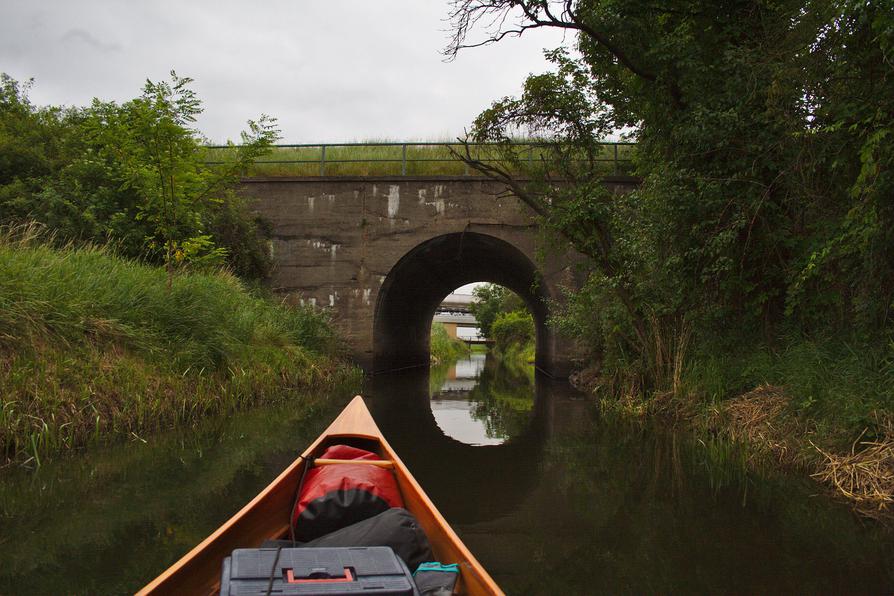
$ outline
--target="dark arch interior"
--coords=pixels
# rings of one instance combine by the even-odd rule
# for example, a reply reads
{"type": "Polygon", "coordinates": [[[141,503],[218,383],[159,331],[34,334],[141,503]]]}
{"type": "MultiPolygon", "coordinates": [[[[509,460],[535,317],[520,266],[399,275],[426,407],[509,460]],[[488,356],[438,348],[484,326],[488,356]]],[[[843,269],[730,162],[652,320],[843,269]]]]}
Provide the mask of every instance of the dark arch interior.
{"type": "Polygon", "coordinates": [[[480,233],[462,232],[436,237],[418,246],[405,255],[391,270],[382,285],[376,305],[374,329],[374,372],[384,372],[429,365],[430,323],[438,305],[453,290],[468,283],[483,281],[499,284],[513,291],[522,298],[533,315],[537,332],[536,364],[542,368],[549,359],[549,341],[546,327],[547,311],[546,294],[538,280],[537,269],[527,256],[510,244],[498,238],[480,233]]]}

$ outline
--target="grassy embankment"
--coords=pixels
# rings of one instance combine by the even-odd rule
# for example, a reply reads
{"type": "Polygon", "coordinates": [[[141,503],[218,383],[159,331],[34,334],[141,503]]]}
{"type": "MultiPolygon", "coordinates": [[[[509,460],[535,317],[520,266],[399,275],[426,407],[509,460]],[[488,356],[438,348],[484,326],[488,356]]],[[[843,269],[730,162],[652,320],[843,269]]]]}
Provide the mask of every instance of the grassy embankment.
{"type": "Polygon", "coordinates": [[[337,356],[337,340],[323,316],[310,310],[287,308],[250,294],[235,277],[224,272],[178,274],[168,292],[164,269],[116,257],[111,250],[97,247],[52,249],[39,243],[29,229],[0,235],[0,445],[3,449],[2,462],[40,465],[41,458],[100,440],[134,436],[247,406],[305,395],[309,389],[323,387],[354,374],[337,356]]]}
{"type": "Polygon", "coordinates": [[[449,362],[468,355],[469,349],[463,341],[449,336],[445,327],[442,323],[437,322],[433,322],[431,328],[430,353],[431,364],[439,364],[449,362]]]}
{"type": "Polygon", "coordinates": [[[495,344],[490,353],[497,358],[507,363],[516,363],[519,365],[529,365],[535,363],[535,345],[533,341],[521,343],[511,343],[507,345],[495,344]]]}
{"type": "MultiPolygon", "coordinates": [[[[390,142],[370,140],[367,144],[326,147],[324,174],[328,176],[353,176],[400,175],[404,159],[402,146],[376,144],[390,142]]],[[[406,176],[447,176],[480,175],[457,159],[447,146],[435,143],[450,144],[455,151],[463,154],[463,149],[455,140],[431,141],[433,145],[407,145],[406,156],[406,176]]],[[[320,176],[321,147],[275,147],[266,155],[255,162],[248,172],[248,176],[320,176]]],[[[494,147],[474,146],[471,150],[473,158],[485,161],[501,161],[500,154],[494,147]]],[[[634,147],[630,145],[619,145],[618,152],[621,174],[629,170],[634,147]]],[[[522,160],[540,161],[540,150],[520,142],[518,154],[522,160]]],[[[605,161],[606,174],[614,173],[614,146],[606,145],[598,158],[605,161]]],[[[220,161],[232,148],[208,148],[206,155],[207,161],[220,161]]]]}
{"type": "Polygon", "coordinates": [[[635,379],[618,370],[594,369],[581,375],[581,384],[597,395],[603,408],[642,418],[662,417],[688,426],[704,439],[705,448],[744,454],[744,465],[757,470],[787,469],[809,474],[864,515],[888,521],[894,520],[894,380],[894,345],[851,341],[841,338],[790,338],[771,348],[763,340],[749,343],[740,338],[731,343],[715,342],[689,346],[689,337],[677,337],[676,346],[666,346],[664,363],[654,363],[654,368],[665,371],[657,389],[644,392],[635,379]]]}

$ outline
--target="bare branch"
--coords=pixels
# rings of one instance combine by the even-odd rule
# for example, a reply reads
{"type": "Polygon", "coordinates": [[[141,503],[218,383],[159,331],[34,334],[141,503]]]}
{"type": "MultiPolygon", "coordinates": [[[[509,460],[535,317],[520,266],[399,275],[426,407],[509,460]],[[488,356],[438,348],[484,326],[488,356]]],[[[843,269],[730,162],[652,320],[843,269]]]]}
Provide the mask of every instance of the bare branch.
{"type": "MultiPolygon", "coordinates": [[[[617,44],[610,36],[584,21],[580,14],[574,10],[573,0],[562,0],[558,2],[551,0],[453,0],[449,18],[453,26],[453,34],[450,42],[444,52],[448,60],[454,60],[461,49],[480,47],[496,43],[508,36],[518,37],[529,30],[543,28],[556,28],[579,32],[610,53],[620,65],[635,75],[650,82],[658,81],[657,74],[635,61],[624,48],[617,44]],[[487,37],[480,41],[466,43],[472,30],[476,28],[482,20],[490,18],[488,25],[484,27],[487,37]],[[557,13],[550,8],[551,3],[561,5],[561,12],[557,13]],[[514,21],[510,28],[503,28],[508,20],[514,21]],[[518,18],[510,19],[514,12],[518,18]]],[[[682,93],[676,81],[669,80],[668,87],[674,102],[679,107],[683,107],[682,93]]]]}
{"type": "Polygon", "coordinates": [[[540,216],[545,217],[549,214],[546,206],[531,193],[510,173],[497,165],[488,164],[473,157],[470,150],[471,145],[467,139],[460,138],[456,139],[463,146],[463,153],[458,152],[452,146],[446,145],[452,155],[470,167],[478,171],[485,176],[495,181],[505,184],[508,189],[540,216]]]}

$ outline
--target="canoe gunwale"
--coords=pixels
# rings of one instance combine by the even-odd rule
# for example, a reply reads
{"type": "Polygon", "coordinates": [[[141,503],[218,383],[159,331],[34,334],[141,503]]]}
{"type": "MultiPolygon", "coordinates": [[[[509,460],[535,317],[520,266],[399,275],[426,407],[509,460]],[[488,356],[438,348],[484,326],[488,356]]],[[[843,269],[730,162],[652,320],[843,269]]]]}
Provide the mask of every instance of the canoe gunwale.
{"type": "Polygon", "coordinates": [[[347,440],[374,443],[380,456],[393,462],[393,470],[408,510],[412,512],[428,536],[436,553],[445,562],[458,562],[462,569],[460,581],[467,594],[503,594],[501,590],[448,524],[375,424],[361,397],[357,396],[315,441],[268,485],[230,518],[170,567],[139,591],[136,595],[185,593],[210,594],[218,592],[221,560],[236,548],[258,546],[266,539],[281,538],[288,534],[291,510],[299,477],[308,460],[330,445],[347,440]],[[275,518],[285,519],[286,523],[275,524],[275,518]]]}

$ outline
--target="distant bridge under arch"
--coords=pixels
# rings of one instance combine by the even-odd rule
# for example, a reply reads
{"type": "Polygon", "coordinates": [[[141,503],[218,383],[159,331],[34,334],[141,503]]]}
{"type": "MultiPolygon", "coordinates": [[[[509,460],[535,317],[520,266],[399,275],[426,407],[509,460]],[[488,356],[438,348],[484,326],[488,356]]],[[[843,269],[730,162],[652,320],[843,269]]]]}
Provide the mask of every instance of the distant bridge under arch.
{"type": "MultiPolygon", "coordinates": [[[[298,177],[252,178],[244,180],[240,192],[251,199],[257,212],[273,225],[272,250],[275,266],[271,281],[274,290],[289,300],[333,309],[335,323],[350,347],[354,359],[368,372],[380,372],[429,365],[429,327],[438,304],[457,287],[472,282],[484,281],[502,284],[520,295],[534,314],[538,331],[536,355],[538,367],[552,376],[567,376],[576,354],[571,342],[546,326],[548,302],[562,299],[561,287],[580,287],[574,265],[581,257],[570,249],[564,254],[551,253],[541,261],[537,257],[540,240],[532,212],[518,198],[503,195],[504,186],[488,180],[470,177],[381,177],[298,177]]],[[[618,194],[635,188],[635,179],[609,178],[604,182],[618,194]]]]}
{"type": "Polygon", "coordinates": [[[436,310],[432,321],[442,324],[449,337],[462,339],[470,343],[492,343],[492,341],[482,336],[480,332],[480,325],[472,311],[472,305],[476,299],[473,294],[460,294],[452,293],[444,298],[436,310]],[[463,330],[461,335],[459,330],[463,330]]]}

